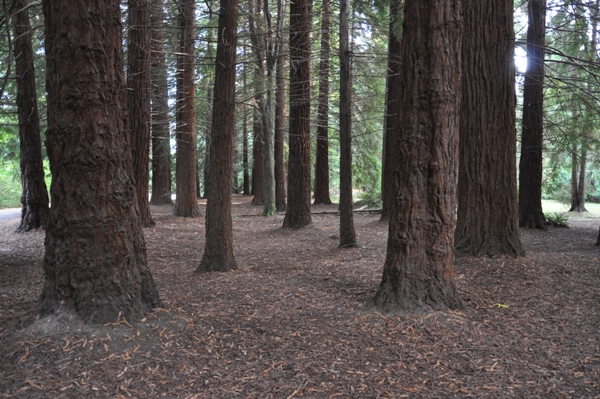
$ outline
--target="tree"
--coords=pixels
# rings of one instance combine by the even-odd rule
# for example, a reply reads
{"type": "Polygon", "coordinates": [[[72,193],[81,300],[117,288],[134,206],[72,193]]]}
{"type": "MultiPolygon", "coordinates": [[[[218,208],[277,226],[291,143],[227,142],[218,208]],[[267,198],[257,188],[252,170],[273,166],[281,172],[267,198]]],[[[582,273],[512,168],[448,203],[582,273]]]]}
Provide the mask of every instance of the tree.
{"type": "Polygon", "coordinates": [[[515,73],[514,50],[513,0],[464,0],[463,70],[462,111],[460,122],[460,131],[458,195],[458,207],[455,243],[458,251],[474,255],[507,255],[516,257],[524,255],[518,228],[518,209],[516,183],[515,73]]]}
{"type": "Polygon", "coordinates": [[[329,187],[329,146],[328,135],[329,127],[328,123],[329,105],[329,81],[330,25],[330,0],[323,0],[321,12],[321,41],[319,71],[319,90],[317,120],[316,161],[315,169],[314,198],[314,204],[323,204],[328,205],[332,203],[330,198],[329,187]]]}
{"type": "Polygon", "coordinates": [[[399,173],[394,175],[399,191],[392,204],[386,258],[382,280],[375,298],[376,305],[386,310],[427,311],[430,307],[436,310],[460,308],[462,304],[454,284],[452,261],[454,254],[453,235],[455,223],[457,160],[461,90],[461,57],[462,5],[460,0],[443,0],[432,2],[406,0],[404,8],[404,28],[401,43],[402,68],[400,85],[388,90],[400,90],[401,113],[398,117],[397,156],[406,162],[399,163],[399,173]]]}
{"type": "Polygon", "coordinates": [[[16,66],[17,103],[19,126],[20,164],[22,188],[21,202],[22,206],[21,221],[17,231],[23,232],[46,227],[49,209],[48,193],[44,177],[44,172],[41,149],[40,124],[38,111],[33,52],[27,0],[16,0],[14,5],[15,13],[13,17],[14,37],[14,54],[16,66]]]}
{"type": "Polygon", "coordinates": [[[528,7],[527,56],[527,68],[524,79],[522,135],[521,136],[521,154],[519,166],[519,226],[546,230],[545,218],[542,208],[542,174],[543,120],[544,63],[545,53],[545,30],[546,0],[529,0],[528,7]]]}
{"type": "Polygon", "coordinates": [[[283,226],[285,228],[301,228],[312,223],[311,213],[310,160],[310,85],[311,27],[312,23],[311,6],[310,0],[298,0],[290,3],[290,37],[289,41],[290,57],[290,80],[289,97],[290,101],[289,124],[288,200],[283,226]]]}
{"type": "Polygon", "coordinates": [[[128,0],[128,50],[127,55],[128,61],[127,76],[128,94],[127,99],[131,148],[133,160],[133,171],[136,184],[136,192],[139,204],[142,225],[146,227],[154,225],[150,211],[148,198],[150,135],[151,109],[151,81],[150,58],[150,19],[149,0],[128,0]]]}
{"type": "Polygon", "coordinates": [[[178,58],[177,100],[176,165],[176,203],[174,212],[176,216],[189,217],[196,217],[201,214],[197,203],[197,189],[196,137],[195,120],[195,64],[194,60],[195,48],[195,13],[195,0],[183,0],[179,3],[180,51],[178,58]]]}
{"type": "Polygon", "coordinates": [[[233,141],[235,133],[235,105],[236,53],[238,0],[221,0],[219,14],[217,52],[215,72],[214,99],[210,146],[210,164],[208,168],[208,180],[206,222],[206,241],[204,254],[201,263],[198,268],[197,272],[222,271],[228,271],[237,268],[233,253],[233,240],[231,206],[232,196],[231,189],[233,154],[233,141]]]}
{"type": "Polygon", "coordinates": [[[388,220],[392,204],[396,190],[392,185],[394,179],[393,175],[397,166],[393,163],[398,161],[394,147],[396,140],[395,134],[397,130],[396,124],[399,119],[401,105],[398,98],[400,91],[396,89],[392,90],[390,88],[397,88],[401,82],[400,73],[401,62],[400,55],[400,41],[401,33],[400,29],[401,15],[401,0],[394,0],[390,2],[390,19],[388,35],[388,57],[387,80],[385,123],[383,153],[382,182],[382,209],[381,220],[388,220]]]}
{"type": "Polygon", "coordinates": [[[352,169],[352,118],[351,114],[352,110],[352,90],[350,48],[349,45],[349,24],[350,0],[342,0],[340,11],[340,45],[339,49],[340,65],[340,202],[339,206],[340,216],[340,248],[353,247],[357,246],[353,217],[352,169]]]}
{"type": "MultiPolygon", "coordinates": [[[[283,29],[278,29],[276,35],[278,46],[276,72],[276,78],[275,99],[276,103],[275,112],[275,138],[274,149],[276,196],[276,205],[277,211],[285,211],[287,200],[286,191],[286,182],[284,158],[284,152],[285,114],[286,107],[285,92],[286,77],[285,76],[285,66],[286,60],[285,49],[285,37],[283,33],[283,29]]],[[[278,21],[281,21],[282,27],[285,20],[285,5],[283,0],[278,0],[278,21]]]]}
{"type": "Polygon", "coordinates": [[[171,165],[169,117],[167,69],[165,57],[164,34],[164,5],[163,0],[151,0],[151,46],[152,98],[151,138],[152,150],[152,193],[150,203],[154,205],[171,204],[171,165]]]}
{"type": "Polygon", "coordinates": [[[45,283],[40,302],[42,316],[66,311],[76,313],[85,321],[99,324],[116,321],[120,316],[130,320],[140,319],[146,311],[162,305],[146,259],[146,252],[134,182],[132,178],[132,160],[125,123],[126,89],[123,65],[120,1],[112,0],[103,2],[85,1],[76,4],[70,1],[44,0],[42,4],[45,18],[45,51],[47,62],[48,122],[46,143],[52,176],[51,197],[52,207],[46,233],[44,264],[45,283]]]}

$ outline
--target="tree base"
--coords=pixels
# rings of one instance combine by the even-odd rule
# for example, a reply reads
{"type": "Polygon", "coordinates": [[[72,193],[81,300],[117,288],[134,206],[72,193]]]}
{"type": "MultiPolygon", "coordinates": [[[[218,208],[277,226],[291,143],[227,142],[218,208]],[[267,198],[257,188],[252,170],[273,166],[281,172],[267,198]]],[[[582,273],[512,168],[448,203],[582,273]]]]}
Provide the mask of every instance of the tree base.
{"type": "Polygon", "coordinates": [[[195,271],[197,273],[220,272],[227,272],[238,269],[237,265],[232,256],[231,259],[227,259],[221,256],[217,257],[213,257],[209,256],[205,253],[200,264],[195,271]]]}
{"type": "Polygon", "coordinates": [[[263,211],[262,215],[265,216],[272,216],[277,214],[277,210],[275,206],[276,205],[270,204],[272,205],[266,205],[263,211]]]}
{"type": "Polygon", "coordinates": [[[435,286],[417,292],[404,284],[400,283],[394,284],[389,281],[382,283],[374,299],[374,305],[385,313],[424,314],[433,311],[439,311],[456,310],[461,309],[464,305],[455,288],[447,283],[445,288],[435,286]]]}
{"type": "Polygon", "coordinates": [[[545,217],[544,217],[543,212],[541,215],[537,214],[529,214],[525,216],[521,216],[519,220],[519,228],[527,228],[544,230],[548,230],[546,223],[545,217]]]}

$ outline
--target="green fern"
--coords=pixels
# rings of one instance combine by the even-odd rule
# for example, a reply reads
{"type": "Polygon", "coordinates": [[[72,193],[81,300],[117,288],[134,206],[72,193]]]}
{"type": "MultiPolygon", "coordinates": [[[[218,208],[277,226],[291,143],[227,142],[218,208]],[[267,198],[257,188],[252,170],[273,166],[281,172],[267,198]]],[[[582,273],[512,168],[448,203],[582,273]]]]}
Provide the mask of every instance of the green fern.
{"type": "Polygon", "coordinates": [[[569,224],[568,217],[566,214],[556,213],[546,213],[544,214],[546,221],[546,223],[553,226],[569,228],[569,224]]]}

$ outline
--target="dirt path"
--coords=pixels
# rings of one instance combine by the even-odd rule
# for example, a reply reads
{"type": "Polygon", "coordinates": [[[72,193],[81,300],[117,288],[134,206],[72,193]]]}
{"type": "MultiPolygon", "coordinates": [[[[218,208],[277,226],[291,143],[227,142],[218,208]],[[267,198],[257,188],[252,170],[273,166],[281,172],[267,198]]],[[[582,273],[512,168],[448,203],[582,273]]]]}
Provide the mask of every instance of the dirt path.
{"type": "MultiPolygon", "coordinates": [[[[526,258],[460,258],[455,261],[455,277],[465,305],[463,310],[408,317],[381,314],[370,305],[380,281],[388,227],[371,214],[357,214],[354,219],[362,248],[337,250],[339,218],[332,214],[314,215],[314,226],[293,232],[280,229],[284,215],[268,218],[258,216],[263,208],[250,206],[247,199],[238,197],[234,206],[235,257],[241,269],[232,273],[194,274],[203,250],[204,219],[180,219],[172,216],[170,207],[153,207],[156,226],[145,230],[149,262],[166,306],[135,325],[124,323],[91,329],[68,320],[63,322],[73,330],[62,334],[60,323],[48,326],[45,333],[27,331],[36,319],[36,303],[44,280],[40,268],[43,251],[43,233],[13,234],[17,221],[0,221],[0,397],[21,398],[126,398],[437,398],[441,397],[592,398],[600,396],[600,248],[594,246],[599,219],[573,219],[571,229],[553,228],[546,232],[521,230],[527,253],[526,258]]],[[[333,207],[315,207],[315,212],[334,211],[333,207]]]]}

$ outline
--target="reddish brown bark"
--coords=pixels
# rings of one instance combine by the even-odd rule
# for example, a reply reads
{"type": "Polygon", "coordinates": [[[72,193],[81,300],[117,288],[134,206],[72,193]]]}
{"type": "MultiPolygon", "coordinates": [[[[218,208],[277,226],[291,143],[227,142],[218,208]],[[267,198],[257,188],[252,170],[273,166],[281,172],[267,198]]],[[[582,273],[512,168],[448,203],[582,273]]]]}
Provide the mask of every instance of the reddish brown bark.
{"type": "Polygon", "coordinates": [[[329,93],[330,35],[330,0],[323,0],[321,14],[321,43],[319,69],[319,93],[318,100],[317,123],[316,157],[315,172],[314,195],[314,204],[331,204],[329,189],[329,145],[328,136],[329,128],[328,124],[329,104],[329,93]]]}
{"type": "Polygon", "coordinates": [[[45,51],[47,64],[48,126],[46,142],[53,180],[51,189],[52,207],[48,223],[45,245],[44,272],[46,279],[39,306],[43,315],[64,312],[75,312],[86,321],[94,323],[115,322],[120,316],[130,320],[140,319],[145,312],[161,304],[146,258],[146,252],[132,172],[132,160],[125,123],[126,90],[123,63],[120,2],[115,0],[74,2],[43,0],[45,23],[45,51]]]}
{"type": "Polygon", "coordinates": [[[513,7],[513,0],[464,0],[463,65],[463,90],[460,141],[460,160],[458,190],[458,211],[455,243],[458,251],[473,255],[495,255],[524,256],[524,251],[519,234],[516,173],[515,80],[513,7]]]}
{"type": "Polygon", "coordinates": [[[170,141],[167,71],[164,43],[164,9],[163,0],[152,0],[151,7],[151,63],[152,85],[151,133],[152,155],[152,191],[150,203],[154,205],[171,204],[171,164],[170,141]]]}
{"type": "Polygon", "coordinates": [[[522,132],[521,139],[521,153],[519,167],[519,226],[547,230],[542,206],[542,158],[543,136],[543,95],[544,73],[546,0],[529,0],[528,6],[527,57],[527,68],[524,79],[522,132]]]}
{"type": "Polygon", "coordinates": [[[196,3],[192,0],[184,0],[179,3],[180,13],[179,17],[180,35],[180,53],[178,57],[178,91],[177,95],[176,170],[176,202],[174,212],[176,216],[189,217],[196,217],[201,214],[197,202],[197,166],[195,116],[195,17],[194,12],[196,3]]]}
{"type": "Polygon", "coordinates": [[[150,57],[150,13],[149,0],[128,0],[128,44],[127,55],[128,59],[127,76],[128,93],[127,100],[131,148],[133,161],[133,174],[136,184],[136,192],[142,225],[146,227],[154,225],[149,206],[149,166],[151,111],[151,80],[150,57]]]}
{"type": "Polygon", "coordinates": [[[17,232],[23,232],[46,227],[49,210],[49,203],[47,187],[45,182],[41,148],[40,128],[35,77],[34,60],[31,35],[31,27],[28,14],[27,0],[16,0],[14,6],[16,12],[13,16],[14,39],[14,51],[16,68],[17,98],[17,107],[19,126],[20,166],[22,187],[21,204],[22,204],[21,219],[17,232]]]}
{"type": "Polygon", "coordinates": [[[461,307],[461,302],[454,284],[452,261],[454,253],[453,236],[455,221],[457,162],[461,83],[461,0],[447,0],[429,2],[406,0],[405,5],[405,27],[401,42],[401,52],[403,63],[401,70],[402,81],[398,88],[390,86],[389,90],[400,90],[402,110],[399,122],[399,135],[396,142],[399,158],[407,161],[400,163],[400,172],[397,176],[399,191],[392,204],[387,252],[382,281],[375,298],[375,304],[385,310],[425,311],[431,308],[438,310],[461,307]]]}
{"type": "Polygon", "coordinates": [[[238,269],[233,254],[233,241],[231,207],[232,197],[231,191],[233,144],[235,133],[235,105],[236,53],[238,0],[221,0],[218,27],[218,34],[211,131],[210,150],[211,154],[207,177],[207,185],[206,234],[205,250],[201,263],[197,269],[197,272],[224,271],[238,269]]]}
{"type": "Polygon", "coordinates": [[[312,17],[309,0],[299,0],[290,3],[290,38],[289,42],[290,56],[290,82],[289,141],[288,184],[288,201],[283,224],[283,228],[298,228],[312,224],[311,212],[310,139],[310,71],[311,41],[310,34],[312,23],[312,17]]]}
{"type": "MultiPolygon", "coordinates": [[[[284,49],[285,45],[284,41],[285,37],[282,30],[278,30],[277,34],[278,46],[278,52],[276,70],[276,92],[275,99],[276,103],[275,114],[275,146],[274,150],[275,166],[276,202],[277,211],[285,211],[287,201],[286,178],[285,174],[284,151],[285,137],[284,139],[286,117],[285,113],[286,109],[285,88],[286,83],[285,70],[286,55],[284,49]]],[[[277,4],[282,8],[280,12],[280,18],[283,18],[283,4],[277,4]]]]}

